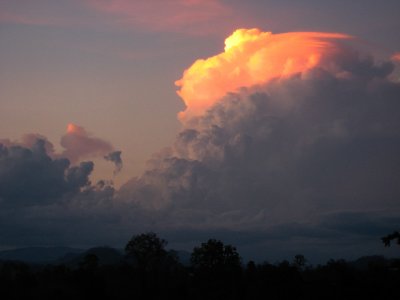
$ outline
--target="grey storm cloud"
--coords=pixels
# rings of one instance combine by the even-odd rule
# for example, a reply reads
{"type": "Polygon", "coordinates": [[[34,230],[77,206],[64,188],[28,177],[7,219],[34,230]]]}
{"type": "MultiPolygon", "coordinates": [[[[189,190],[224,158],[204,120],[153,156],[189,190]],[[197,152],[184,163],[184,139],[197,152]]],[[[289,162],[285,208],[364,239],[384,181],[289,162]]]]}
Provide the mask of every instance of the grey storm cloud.
{"type": "Polygon", "coordinates": [[[132,179],[119,192],[120,197],[146,210],[159,212],[165,216],[158,220],[161,229],[166,224],[171,228],[216,229],[247,230],[254,229],[267,231],[281,224],[314,224],[306,226],[321,226],[319,219],[325,214],[350,211],[358,212],[387,210],[400,216],[400,155],[400,84],[390,78],[394,68],[391,62],[376,63],[372,57],[361,55],[352,49],[343,47],[340,51],[334,53],[318,66],[304,73],[281,79],[273,80],[265,85],[249,88],[227,95],[204,114],[187,121],[172,146],[156,154],[149,163],[150,167],[141,177],[132,179]]]}
{"type": "MultiPolygon", "coordinates": [[[[145,172],[140,176],[130,180],[117,191],[104,181],[92,186],[87,179],[94,164],[84,163],[76,167],[70,167],[67,159],[53,159],[48,156],[43,140],[31,147],[9,146],[4,142],[0,150],[0,205],[14,203],[14,210],[2,211],[2,237],[11,244],[22,231],[28,240],[35,244],[46,236],[50,239],[71,244],[86,241],[94,243],[122,243],[134,233],[155,230],[178,245],[191,244],[210,237],[225,239],[253,257],[261,251],[275,257],[300,251],[328,258],[334,251],[338,256],[348,253],[359,255],[381,250],[379,236],[396,228],[400,215],[400,83],[392,78],[394,67],[390,62],[377,63],[371,58],[344,47],[316,67],[305,72],[228,94],[202,115],[187,120],[172,145],[153,155],[145,172]],[[45,204],[39,209],[25,205],[35,201],[45,204]],[[57,202],[57,198],[70,199],[63,202],[57,202]]],[[[122,167],[121,152],[109,150],[104,158],[122,167]]]]}
{"type": "Polygon", "coordinates": [[[121,151],[114,151],[113,145],[109,142],[101,138],[94,136],[86,131],[84,127],[70,123],[67,127],[67,132],[60,138],[60,144],[64,149],[60,152],[56,152],[52,143],[43,135],[35,133],[24,134],[21,139],[17,141],[13,141],[9,139],[0,139],[0,144],[7,147],[14,146],[20,146],[28,148],[32,148],[36,144],[37,140],[42,140],[47,154],[54,159],[56,158],[63,159],[61,158],[67,159],[72,163],[76,163],[84,159],[92,159],[96,157],[103,157],[107,160],[111,161],[115,164],[116,172],[120,171],[122,167],[121,151]]]}
{"type": "Polygon", "coordinates": [[[76,193],[82,188],[89,185],[89,176],[92,171],[94,166],[92,162],[83,162],[76,166],[70,166],[69,159],[52,159],[47,153],[45,147],[47,143],[43,140],[39,139],[29,148],[14,145],[7,147],[0,143],[0,205],[8,205],[12,206],[25,205],[39,205],[56,200],[67,194],[72,195],[76,193]]]}
{"type": "MultiPolygon", "coordinates": [[[[115,189],[109,181],[101,180],[94,184],[90,181],[90,176],[94,168],[94,162],[86,161],[72,165],[69,158],[65,157],[65,152],[74,153],[73,157],[79,159],[90,154],[96,156],[112,148],[110,144],[99,138],[95,138],[86,133],[81,127],[76,126],[63,137],[64,142],[68,139],[68,146],[64,153],[55,153],[53,145],[44,136],[37,134],[25,134],[20,141],[12,141],[8,139],[0,139],[0,245],[22,246],[33,245],[73,245],[77,243],[84,245],[93,245],[100,240],[115,244],[116,239],[121,240],[127,239],[131,234],[126,231],[133,227],[130,220],[125,220],[124,213],[132,212],[132,207],[127,208],[117,203],[113,203],[115,189]]],[[[122,167],[121,151],[110,152],[109,157],[118,168],[122,167]]]]}
{"type": "Polygon", "coordinates": [[[93,185],[90,181],[89,177],[94,167],[94,163],[90,161],[82,162],[78,165],[72,167],[69,160],[65,158],[52,158],[46,150],[47,141],[38,138],[31,147],[19,145],[3,140],[0,144],[0,245],[24,246],[35,245],[54,245],[93,244],[106,236],[112,243],[119,236],[114,229],[119,228],[119,234],[125,234],[120,223],[120,213],[124,209],[113,205],[114,188],[107,182],[102,180],[93,185]]]}
{"type": "Polygon", "coordinates": [[[29,133],[23,135],[20,141],[12,141],[9,139],[0,139],[0,144],[4,145],[2,147],[21,146],[27,148],[33,148],[37,142],[37,140],[41,140],[41,143],[44,143],[44,147],[46,151],[47,154],[52,157],[55,155],[54,145],[44,136],[40,134],[34,133],[29,133]]]}
{"type": "Polygon", "coordinates": [[[114,175],[120,172],[123,166],[123,162],[121,156],[122,151],[115,151],[111,152],[105,156],[104,155],[104,159],[113,163],[114,163],[115,166],[114,175]]]}

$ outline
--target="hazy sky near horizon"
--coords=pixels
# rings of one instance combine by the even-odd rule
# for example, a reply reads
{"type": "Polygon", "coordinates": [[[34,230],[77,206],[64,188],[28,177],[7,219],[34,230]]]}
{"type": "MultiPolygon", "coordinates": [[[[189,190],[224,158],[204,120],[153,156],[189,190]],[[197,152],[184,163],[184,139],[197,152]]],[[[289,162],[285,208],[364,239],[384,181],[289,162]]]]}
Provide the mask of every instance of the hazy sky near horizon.
{"type": "Polygon", "coordinates": [[[378,236],[398,227],[400,220],[399,190],[400,112],[399,54],[400,50],[400,2],[396,0],[316,1],[262,0],[164,0],[0,0],[0,163],[0,247],[31,245],[68,245],[83,246],[99,244],[121,245],[132,233],[153,230],[163,233],[173,244],[184,248],[209,235],[226,239],[253,256],[260,249],[278,257],[298,250],[321,257],[367,254],[381,250],[378,236]],[[238,52],[224,53],[224,40],[239,28],[260,28],[241,32],[240,41],[245,47],[238,52]],[[196,60],[220,54],[217,58],[201,62],[184,74],[196,60]],[[113,180],[115,185],[104,182],[96,183],[98,179],[113,180]],[[296,32],[341,33],[335,35],[296,32]],[[274,81],[275,74],[282,75],[281,81],[274,81]],[[37,137],[47,141],[36,144],[37,137]],[[180,87],[183,100],[176,94],[180,87]]]}

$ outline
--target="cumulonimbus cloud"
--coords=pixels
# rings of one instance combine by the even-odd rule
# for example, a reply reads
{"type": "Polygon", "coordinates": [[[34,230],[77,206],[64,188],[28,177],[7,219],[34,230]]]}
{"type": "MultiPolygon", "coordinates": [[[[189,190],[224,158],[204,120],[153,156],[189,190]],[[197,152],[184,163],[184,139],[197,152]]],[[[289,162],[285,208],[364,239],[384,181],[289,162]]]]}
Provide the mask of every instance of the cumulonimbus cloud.
{"type": "MultiPolygon", "coordinates": [[[[260,243],[271,253],[298,247],[312,247],[313,254],[319,251],[329,253],[339,241],[342,249],[363,249],[363,255],[381,247],[378,238],[397,224],[400,217],[399,197],[400,151],[400,82],[392,76],[396,66],[390,60],[380,63],[339,38],[312,33],[301,49],[328,49],[320,52],[315,61],[311,52],[297,61],[302,68],[297,68],[296,60],[284,60],[275,68],[285,70],[285,76],[270,76],[270,62],[262,54],[255,72],[267,76],[248,84],[229,86],[209,103],[197,111],[189,100],[182,128],[173,144],[154,155],[147,170],[140,176],[129,181],[114,195],[114,190],[91,187],[88,192],[75,193],[71,205],[46,207],[46,214],[28,211],[24,220],[35,220],[37,232],[47,231],[38,225],[44,219],[62,219],[67,224],[73,223],[69,235],[72,240],[77,227],[91,239],[92,229],[102,225],[103,233],[112,239],[118,233],[125,232],[128,237],[133,231],[154,230],[194,240],[198,237],[209,237],[213,232],[223,237],[236,236],[229,241],[235,244],[260,243]],[[356,238],[359,245],[353,245],[356,238]],[[319,46],[321,36],[323,44],[319,46]]],[[[221,69],[215,67],[209,70],[212,76],[224,77],[227,61],[221,61],[221,69]]],[[[280,39],[293,38],[296,34],[284,34],[277,39],[278,45],[291,43],[280,39]]],[[[262,50],[270,39],[266,39],[256,45],[262,50]]],[[[0,166],[5,175],[9,173],[6,164],[0,166]]],[[[234,69],[228,68],[226,76],[230,76],[234,69]]],[[[185,90],[185,83],[181,81],[181,91],[185,90]]],[[[206,78],[208,86],[214,82],[206,78]]],[[[206,95],[210,91],[198,89],[206,95]]],[[[214,80],[217,85],[224,81],[214,80]]],[[[274,49],[273,43],[267,47],[274,49]]]]}
{"type": "Polygon", "coordinates": [[[337,41],[341,39],[350,39],[349,35],[334,33],[308,32],[296,32],[280,34],[273,34],[269,32],[263,32],[258,29],[238,29],[225,40],[224,52],[206,59],[199,59],[185,71],[182,78],[175,83],[181,89],[177,92],[186,105],[186,110],[179,114],[181,121],[203,113],[229,92],[237,92],[239,88],[264,84],[273,79],[286,78],[298,73],[304,72],[319,65],[323,57],[337,51],[337,41]]]}
{"type": "MultiPolygon", "coordinates": [[[[157,220],[174,228],[185,226],[201,228],[267,228],[287,223],[317,223],[324,215],[335,212],[375,212],[400,215],[400,207],[397,200],[400,195],[398,184],[400,167],[400,83],[390,78],[395,66],[389,61],[377,64],[373,58],[344,43],[342,38],[347,36],[318,33],[281,34],[275,39],[265,32],[266,38],[252,42],[252,31],[243,30],[246,49],[249,40],[252,55],[259,52],[254,69],[248,68],[253,56],[246,58],[242,68],[236,69],[226,56],[201,60],[198,74],[194,70],[197,62],[185,73],[180,83],[182,95],[187,105],[182,129],[172,146],[154,156],[147,171],[141,177],[133,179],[120,189],[119,197],[150,211],[157,211],[165,216],[157,220]],[[271,62],[275,49],[280,50],[282,45],[292,45],[291,54],[271,62]],[[241,89],[239,80],[232,85],[227,82],[245,76],[241,89]],[[297,57],[295,45],[300,41],[304,41],[299,50],[301,55],[297,57]],[[207,89],[215,83],[217,92],[207,89]],[[264,53],[264,49],[271,49],[272,54],[264,53]],[[207,68],[209,60],[216,61],[207,68]]],[[[233,41],[228,50],[237,45],[233,41]]],[[[237,55],[244,55],[239,47],[237,55]]],[[[257,36],[265,35],[257,30],[257,36]]]]}

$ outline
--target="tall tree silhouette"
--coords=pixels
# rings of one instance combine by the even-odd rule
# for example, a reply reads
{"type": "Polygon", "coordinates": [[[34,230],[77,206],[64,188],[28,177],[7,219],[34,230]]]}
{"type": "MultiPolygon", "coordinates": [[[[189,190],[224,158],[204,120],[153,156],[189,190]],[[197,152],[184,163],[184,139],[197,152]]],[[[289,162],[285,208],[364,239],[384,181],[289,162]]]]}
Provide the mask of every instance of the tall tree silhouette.
{"type": "Polygon", "coordinates": [[[307,261],[307,260],[304,255],[300,254],[298,254],[294,256],[293,263],[292,263],[294,267],[295,267],[299,270],[303,270],[305,268],[307,261]]]}
{"type": "Polygon", "coordinates": [[[237,299],[241,293],[242,286],[240,281],[241,277],[241,259],[235,247],[229,245],[225,245],[219,240],[213,239],[209,239],[206,243],[202,243],[200,247],[195,247],[191,256],[191,263],[194,273],[195,285],[201,297],[208,299],[222,299],[226,298],[233,299],[237,299]]]}
{"type": "Polygon", "coordinates": [[[125,249],[127,259],[132,263],[134,272],[132,277],[138,293],[137,296],[142,299],[159,299],[169,293],[173,299],[178,299],[181,291],[176,287],[181,284],[179,277],[181,271],[176,254],[172,252],[168,252],[165,248],[168,242],[158,237],[155,233],[150,232],[133,236],[126,246],[125,249]]]}
{"type": "Polygon", "coordinates": [[[125,252],[128,259],[134,263],[139,268],[144,270],[148,269],[152,269],[158,265],[161,261],[167,257],[168,253],[165,249],[166,244],[167,246],[167,241],[160,239],[154,232],[150,232],[133,236],[127,244],[125,248],[125,252]]]}

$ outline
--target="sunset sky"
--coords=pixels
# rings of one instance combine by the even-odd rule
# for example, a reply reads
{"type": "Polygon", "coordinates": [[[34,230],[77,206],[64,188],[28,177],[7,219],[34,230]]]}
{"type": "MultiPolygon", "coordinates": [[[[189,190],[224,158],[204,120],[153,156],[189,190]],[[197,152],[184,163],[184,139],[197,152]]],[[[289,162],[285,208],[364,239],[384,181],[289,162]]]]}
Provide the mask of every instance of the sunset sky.
{"type": "Polygon", "coordinates": [[[400,228],[400,26],[399,0],[318,1],[312,0],[291,1],[153,0],[0,0],[0,170],[0,249],[27,246],[64,245],[86,247],[97,245],[121,246],[134,234],[153,229],[169,241],[172,248],[188,249],[212,236],[233,244],[248,257],[279,259],[300,253],[320,259],[332,257],[355,257],[374,253],[390,255],[396,252],[382,246],[378,237],[400,228]]]}

